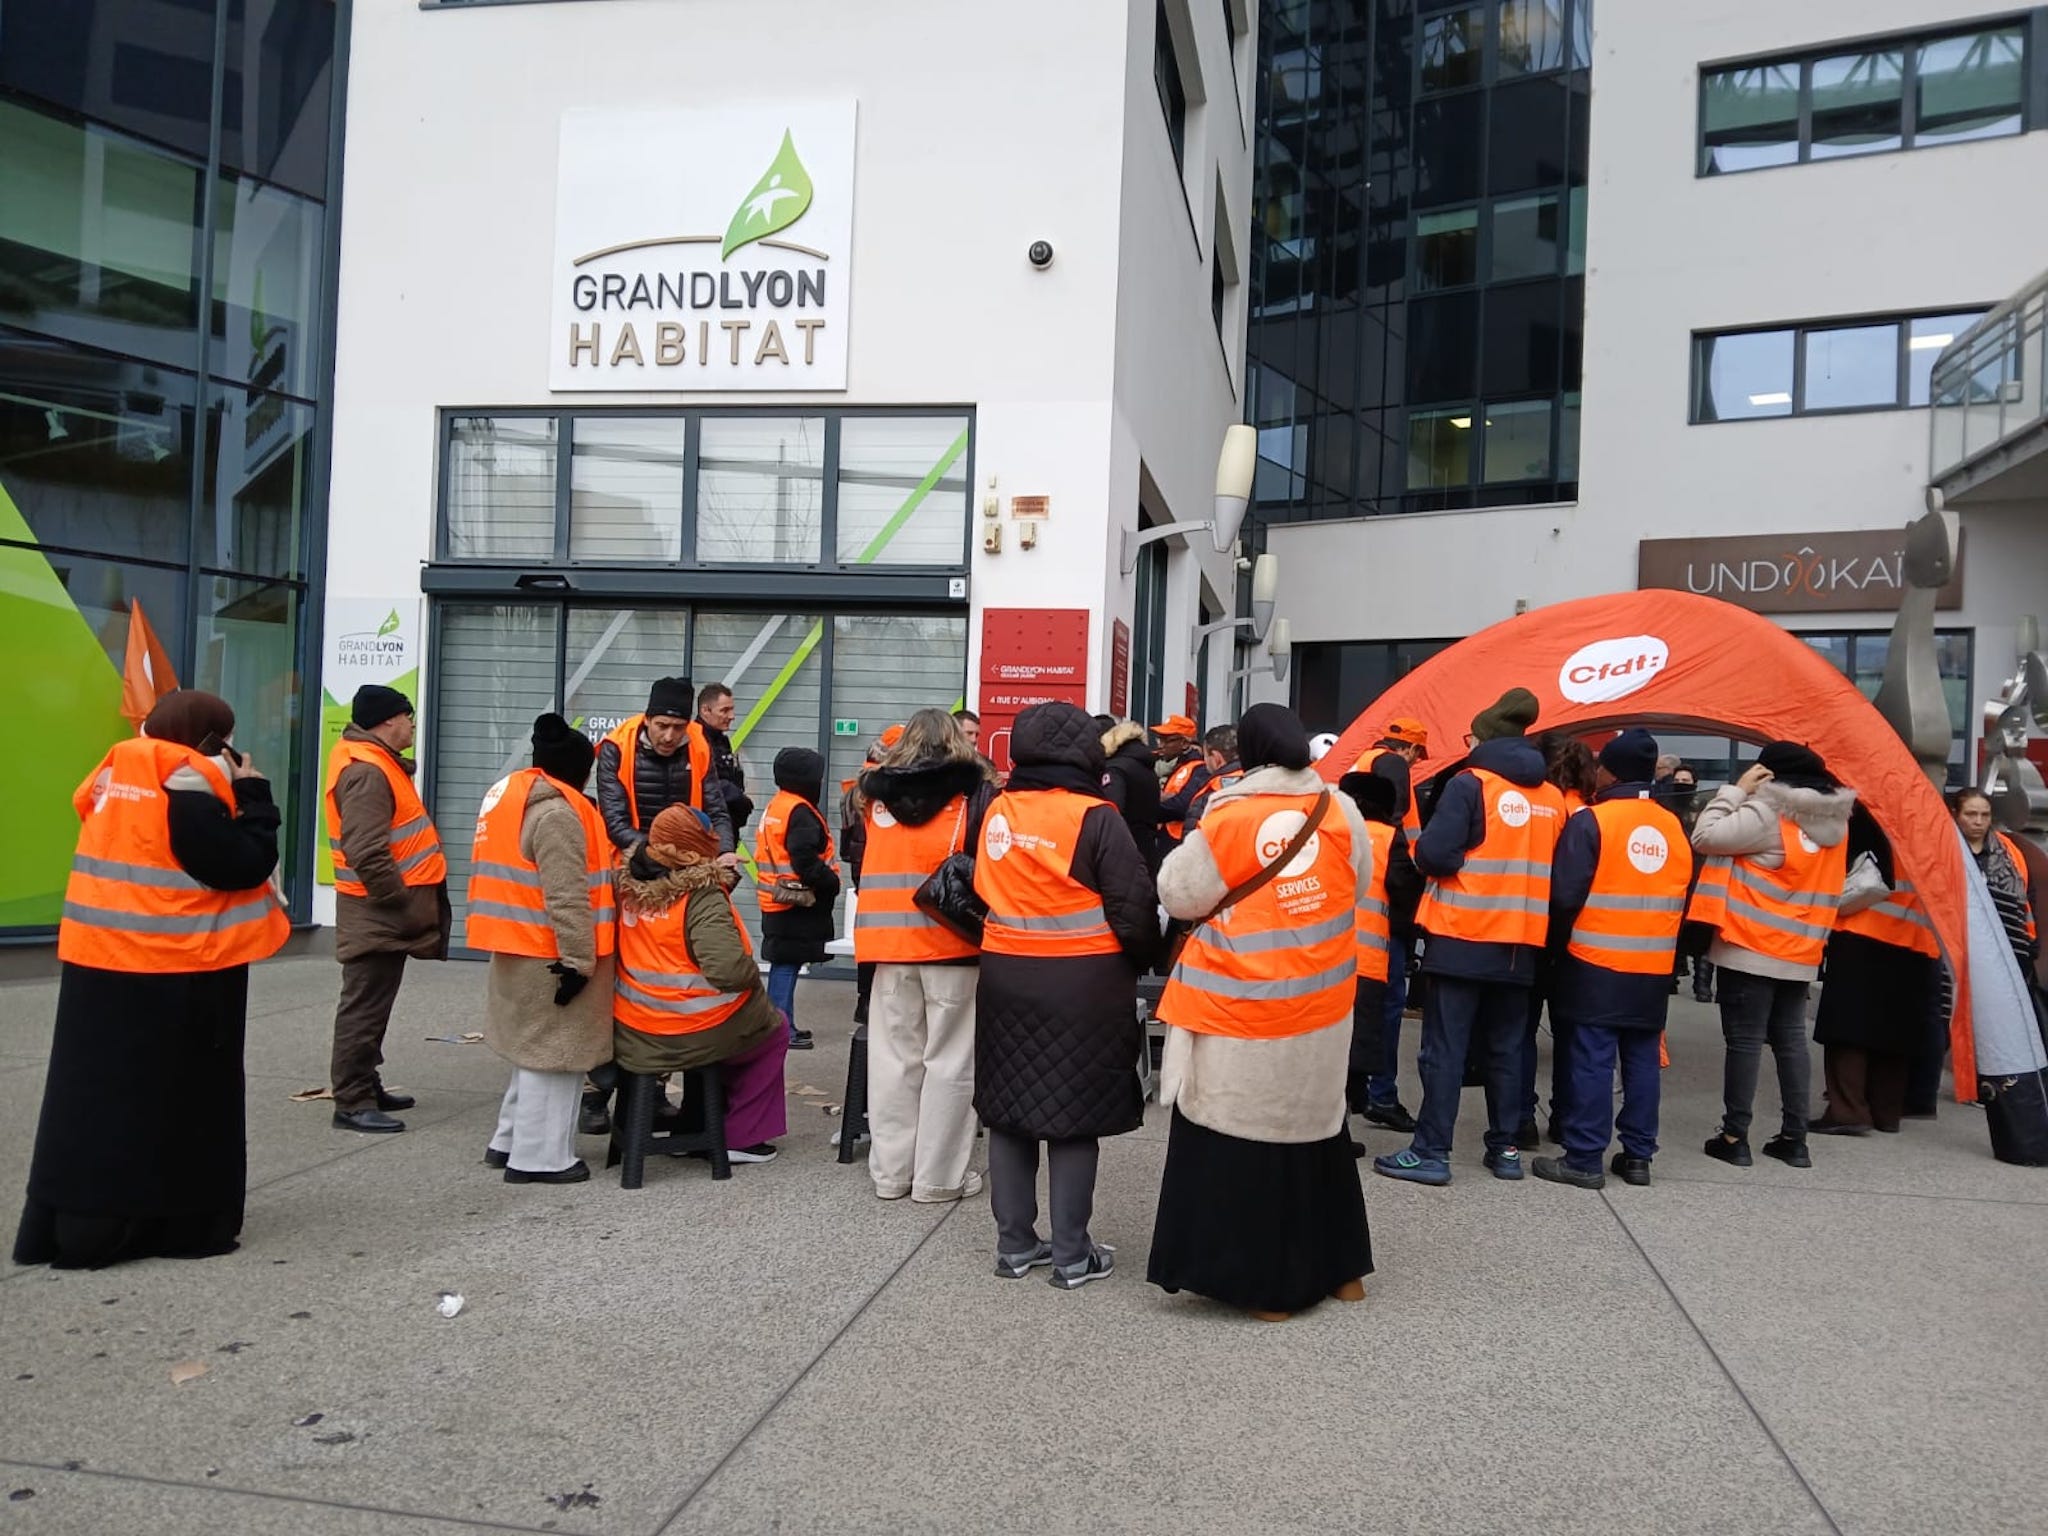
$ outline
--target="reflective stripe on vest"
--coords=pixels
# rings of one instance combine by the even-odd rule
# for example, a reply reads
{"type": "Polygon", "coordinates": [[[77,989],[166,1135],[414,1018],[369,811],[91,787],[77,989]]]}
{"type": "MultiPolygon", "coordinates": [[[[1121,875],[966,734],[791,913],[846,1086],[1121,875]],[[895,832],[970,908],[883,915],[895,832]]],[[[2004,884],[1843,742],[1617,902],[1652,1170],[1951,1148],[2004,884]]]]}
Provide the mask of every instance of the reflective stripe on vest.
{"type": "Polygon", "coordinates": [[[793,904],[775,897],[777,880],[797,880],[797,873],[786,843],[792,815],[807,813],[817,817],[825,838],[822,861],[836,869],[833,840],[821,812],[803,797],[789,790],[779,790],[764,811],[756,838],[757,900],[762,913],[777,913],[793,910],[793,904]]]}
{"type": "Polygon", "coordinates": [[[1391,929],[1390,908],[1387,896],[1387,872],[1397,828],[1389,824],[1367,821],[1366,829],[1372,849],[1373,864],[1370,893],[1359,902],[1357,910],[1357,967],[1360,977],[1385,982],[1390,976],[1391,929]]]}
{"type": "Polygon", "coordinates": [[[733,924],[747,953],[753,954],[752,942],[721,890],[711,889],[688,892],[662,913],[650,913],[623,902],[620,913],[614,991],[614,1019],[620,1024],[647,1034],[678,1035],[707,1031],[733,1017],[749,999],[750,992],[726,993],[712,985],[693,964],[685,937],[690,903],[715,900],[733,924]]]}
{"type": "Polygon", "coordinates": [[[1599,851],[1588,898],[1576,918],[1567,943],[1568,952],[1580,961],[1612,971],[1636,975],[1666,975],[1672,970],[1692,869],[1692,855],[1680,823],[1668,809],[1647,798],[1616,798],[1586,808],[1598,825],[1599,851]]]}
{"type": "Polygon", "coordinates": [[[392,820],[387,835],[390,853],[399,876],[407,886],[428,887],[447,881],[448,871],[438,835],[410,777],[393,754],[377,743],[338,740],[329,757],[324,793],[327,836],[333,856],[335,888],[339,894],[365,898],[370,893],[347,863],[343,851],[341,818],[335,789],[342,772],[358,762],[376,768],[385,779],[393,800],[392,820]]]}
{"type": "Polygon", "coordinates": [[[975,872],[975,888],[988,908],[982,947],[985,953],[1040,957],[1064,957],[1117,954],[1122,949],[1108,924],[1099,894],[1073,878],[1071,866],[1085,819],[1092,810],[1108,807],[1104,800],[1063,790],[1040,790],[998,794],[985,816],[975,872]]]}
{"type": "MultiPolygon", "coordinates": [[[[550,918],[539,866],[522,855],[524,818],[534,789],[547,775],[530,767],[503,778],[485,794],[478,815],[466,901],[465,944],[487,952],[551,960],[560,959],[560,947],[550,918]]],[[[612,954],[615,940],[611,847],[598,811],[581,792],[557,781],[555,786],[582,826],[585,852],[585,882],[597,956],[612,954]]]]}
{"type": "MultiPolygon", "coordinates": [[[[1204,765],[1204,759],[1199,753],[1183,760],[1171,771],[1162,788],[1162,799],[1175,797],[1184,789],[1196,770],[1204,765]]],[[[1176,840],[1181,840],[1185,833],[1185,822],[1177,820],[1163,824],[1163,831],[1176,840]]]]}
{"type": "Polygon", "coordinates": [[[854,927],[856,963],[917,964],[968,958],[977,954],[975,946],[915,906],[914,893],[949,855],[965,850],[968,801],[958,795],[927,822],[914,826],[903,825],[881,802],[870,802],[866,809],[866,841],[854,927]]]}
{"type": "Polygon", "coordinates": [[[1455,876],[1427,881],[1416,922],[1432,935],[1467,941],[1541,946],[1547,937],[1552,855],[1565,820],[1562,793],[1547,782],[1526,789],[1486,769],[1466,768],[1478,783],[1484,809],[1484,835],[1455,876]]]}
{"type": "Polygon", "coordinates": [[[156,974],[214,971],[251,963],[274,954],[289,935],[289,921],[273,886],[267,881],[252,890],[221,891],[205,886],[180,867],[171,849],[168,782],[180,769],[190,769],[231,811],[235,804],[231,782],[218,764],[176,743],[138,737],[116,743],[72,796],[82,825],[61,911],[57,948],[60,960],[104,970],[156,974]]]}
{"type": "MultiPolygon", "coordinates": [[[[607,734],[605,739],[617,747],[620,754],[619,777],[626,801],[629,818],[636,831],[646,833],[654,816],[668,806],[655,807],[644,821],[640,817],[637,801],[636,772],[639,736],[646,721],[645,713],[629,718],[607,734]]],[[[687,803],[699,811],[703,810],[704,784],[713,767],[710,747],[701,725],[693,719],[687,726],[685,745],[690,769],[690,789],[687,803]]]]}
{"type": "Polygon", "coordinates": [[[1852,933],[1932,958],[1940,958],[1941,950],[1933,923],[1911,882],[1901,879],[1891,894],[1878,903],[1857,913],[1839,916],[1837,931],[1852,933]]]}
{"type": "MultiPolygon", "coordinates": [[[[1197,1032],[1253,1039],[1283,1039],[1327,1027],[1351,1017],[1359,968],[1359,912],[1349,824],[1333,804],[1308,842],[1276,878],[1193,928],[1161,995],[1158,1015],[1169,1024],[1197,1032]]],[[[1203,820],[1204,836],[1226,889],[1247,883],[1297,835],[1317,797],[1303,794],[1252,794],[1215,805],[1203,820]]]]}
{"type": "Polygon", "coordinates": [[[1753,953],[1801,966],[1818,966],[1828,937],[1836,927],[1836,911],[1847,866],[1846,842],[1825,849],[1813,844],[1790,818],[1781,818],[1779,830],[1784,861],[1780,869],[1764,869],[1746,856],[1708,858],[1687,917],[1714,926],[1724,942],[1753,953]]]}

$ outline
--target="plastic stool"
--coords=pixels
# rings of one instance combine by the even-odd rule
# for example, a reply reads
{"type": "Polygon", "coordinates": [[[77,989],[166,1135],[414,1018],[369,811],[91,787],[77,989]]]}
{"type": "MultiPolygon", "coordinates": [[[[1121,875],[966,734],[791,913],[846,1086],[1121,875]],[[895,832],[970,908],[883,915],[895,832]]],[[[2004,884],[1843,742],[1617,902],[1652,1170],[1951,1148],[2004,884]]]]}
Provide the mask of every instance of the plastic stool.
{"type": "Polygon", "coordinates": [[[862,1024],[851,1037],[847,1080],[843,1100],[837,1160],[841,1165],[855,1162],[854,1148],[857,1142],[869,1136],[867,1109],[867,1082],[868,1025],[862,1024]]]}
{"type": "Polygon", "coordinates": [[[721,1068],[715,1065],[684,1072],[684,1105],[672,1127],[656,1130],[657,1101],[662,1099],[656,1076],[621,1072],[619,1095],[606,1167],[621,1166],[621,1189],[637,1189],[643,1186],[645,1159],[651,1151],[677,1157],[700,1151],[708,1156],[714,1181],[732,1178],[725,1128],[726,1093],[721,1068]]]}

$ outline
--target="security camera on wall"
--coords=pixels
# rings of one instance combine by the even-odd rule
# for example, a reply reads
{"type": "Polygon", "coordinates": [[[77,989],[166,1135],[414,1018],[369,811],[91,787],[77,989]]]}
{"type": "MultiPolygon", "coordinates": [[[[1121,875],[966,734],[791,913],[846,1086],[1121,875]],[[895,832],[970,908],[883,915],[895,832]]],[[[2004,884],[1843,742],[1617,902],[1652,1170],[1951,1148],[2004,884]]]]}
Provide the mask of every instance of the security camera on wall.
{"type": "Polygon", "coordinates": [[[1041,239],[1032,242],[1027,251],[1027,259],[1034,268],[1041,271],[1048,269],[1054,262],[1054,249],[1050,242],[1041,239]]]}

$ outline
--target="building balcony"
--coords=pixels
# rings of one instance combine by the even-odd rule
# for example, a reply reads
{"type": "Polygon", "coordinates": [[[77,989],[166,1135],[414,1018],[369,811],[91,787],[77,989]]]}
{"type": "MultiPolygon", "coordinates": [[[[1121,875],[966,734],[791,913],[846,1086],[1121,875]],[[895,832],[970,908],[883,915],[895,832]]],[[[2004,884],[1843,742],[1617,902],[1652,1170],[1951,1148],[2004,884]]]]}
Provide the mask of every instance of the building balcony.
{"type": "Polygon", "coordinates": [[[2048,395],[2043,389],[2048,373],[2048,272],[2043,272],[2011,298],[1994,309],[1942,350],[1932,372],[1930,478],[1949,506],[1981,506],[2010,502],[2048,502],[2048,395]]]}

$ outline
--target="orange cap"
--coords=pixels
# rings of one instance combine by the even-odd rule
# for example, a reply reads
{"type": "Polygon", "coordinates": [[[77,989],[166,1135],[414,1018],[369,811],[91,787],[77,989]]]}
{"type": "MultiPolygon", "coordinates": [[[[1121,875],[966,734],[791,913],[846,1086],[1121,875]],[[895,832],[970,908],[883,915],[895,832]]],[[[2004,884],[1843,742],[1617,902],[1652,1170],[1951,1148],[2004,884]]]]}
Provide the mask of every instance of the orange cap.
{"type": "Polygon", "coordinates": [[[900,740],[904,733],[904,726],[900,724],[891,724],[880,733],[879,742],[884,749],[893,748],[900,740]]]}
{"type": "Polygon", "coordinates": [[[1156,734],[1176,736],[1192,740],[1198,733],[1198,729],[1194,721],[1186,715],[1171,715],[1164,721],[1151,727],[1156,734]]]}
{"type": "Polygon", "coordinates": [[[1424,723],[1411,717],[1399,717],[1389,721],[1383,733],[1383,739],[1399,741],[1422,747],[1428,746],[1428,732],[1424,723]]]}

